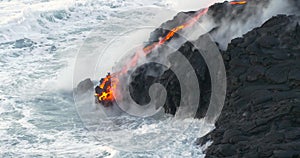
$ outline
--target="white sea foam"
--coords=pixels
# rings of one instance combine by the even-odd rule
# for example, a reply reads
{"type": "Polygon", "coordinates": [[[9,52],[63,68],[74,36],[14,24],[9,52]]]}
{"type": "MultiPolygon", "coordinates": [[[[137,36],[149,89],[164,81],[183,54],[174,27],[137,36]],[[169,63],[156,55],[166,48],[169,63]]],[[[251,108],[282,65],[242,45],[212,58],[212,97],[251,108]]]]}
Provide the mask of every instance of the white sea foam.
{"type": "MultiPolygon", "coordinates": [[[[105,74],[107,70],[102,70],[101,66],[90,68],[91,62],[97,62],[99,58],[92,58],[100,52],[93,52],[93,48],[103,47],[111,41],[114,36],[118,36],[129,28],[137,26],[157,27],[166,20],[171,18],[177,11],[199,9],[207,6],[212,3],[221,1],[206,1],[190,0],[186,1],[178,0],[107,0],[97,1],[87,0],[49,1],[26,0],[17,2],[11,1],[0,2],[0,114],[0,157],[52,157],[156,157],[167,155],[171,157],[200,157],[204,155],[201,148],[192,144],[196,138],[205,134],[214,127],[207,125],[200,120],[189,119],[183,120],[175,120],[171,118],[158,121],[153,121],[145,119],[135,119],[125,116],[118,119],[122,126],[122,130],[111,132],[107,135],[94,135],[92,131],[87,131],[77,114],[72,96],[72,74],[74,70],[74,59],[85,40],[89,49],[81,55],[85,64],[80,65],[86,72],[78,75],[77,81],[90,77],[95,80],[99,80],[100,75],[105,74]],[[157,139],[150,140],[154,136],[166,140],[154,151],[138,152],[134,150],[130,151],[125,149],[135,149],[135,143],[142,143],[145,147],[150,148],[161,142],[157,139]],[[96,36],[90,33],[96,28],[100,30],[96,36]],[[176,10],[167,14],[166,8],[176,10]],[[95,75],[94,70],[99,70],[99,74],[95,75]],[[115,146],[124,146],[124,149],[115,146]],[[150,141],[145,144],[145,140],[150,141]],[[185,128],[186,124],[190,126],[185,128]]],[[[112,124],[104,119],[99,121],[104,129],[112,124]]],[[[121,55],[123,50],[116,48],[113,52],[117,52],[116,56],[121,55]]],[[[266,13],[266,18],[272,16],[266,13]]],[[[136,39],[145,40],[146,37],[136,39]]]]}
{"type": "MultiPolygon", "coordinates": [[[[203,155],[201,150],[179,140],[175,142],[170,146],[167,144],[159,151],[144,153],[124,151],[109,144],[118,140],[102,142],[95,138],[92,132],[87,131],[76,113],[71,91],[72,75],[74,58],[84,40],[91,36],[90,32],[96,27],[102,29],[101,34],[95,38],[94,44],[100,43],[96,41],[103,41],[107,42],[111,40],[108,35],[121,33],[129,27],[137,25],[141,26],[145,23],[149,26],[157,26],[174,15],[170,14],[162,15],[152,11],[161,8],[170,7],[170,4],[162,0],[149,1],[145,0],[105,0],[98,2],[89,0],[75,1],[38,1],[34,0],[28,1],[18,1],[0,2],[0,82],[0,157],[19,157],[23,156],[32,157],[71,157],[106,157],[161,156],[165,154],[178,155],[182,150],[198,155],[203,155]],[[145,6],[156,9],[133,12],[132,9],[145,6]],[[117,25],[110,25],[109,20],[120,21],[117,25]],[[151,17],[154,23],[150,23],[147,17],[151,17]]],[[[142,139],[153,132],[158,133],[160,137],[164,137],[163,129],[169,128],[168,123],[151,124],[145,119],[141,128],[127,129],[142,139]]],[[[191,133],[183,134],[182,138],[195,139],[197,130],[190,130],[191,133]]],[[[114,133],[118,136],[123,136],[122,133],[114,133]]],[[[134,122],[129,127],[136,126],[134,122]]],[[[178,122],[179,125],[186,122],[178,122]]],[[[128,142],[127,146],[132,145],[128,142]]]]}

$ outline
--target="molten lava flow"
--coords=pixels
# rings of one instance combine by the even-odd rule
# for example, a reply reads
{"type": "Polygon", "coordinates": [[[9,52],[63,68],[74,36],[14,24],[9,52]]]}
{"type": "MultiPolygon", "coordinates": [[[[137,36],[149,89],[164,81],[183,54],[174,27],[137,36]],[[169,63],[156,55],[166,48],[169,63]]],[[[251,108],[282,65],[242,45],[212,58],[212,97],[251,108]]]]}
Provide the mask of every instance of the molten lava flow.
{"type": "Polygon", "coordinates": [[[114,96],[114,92],[118,83],[118,78],[114,76],[110,75],[110,73],[108,73],[108,75],[100,80],[100,85],[95,88],[96,93],[95,94],[98,100],[98,102],[102,103],[103,105],[107,105],[107,106],[115,100],[114,96]]]}
{"type": "Polygon", "coordinates": [[[242,5],[247,3],[247,1],[233,1],[229,3],[232,5],[242,5]]]}
{"type": "Polygon", "coordinates": [[[185,28],[191,27],[192,26],[197,22],[200,17],[207,13],[208,9],[209,8],[205,8],[197,13],[194,17],[185,23],[174,28],[170,30],[168,34],[163,38],[160,39],[159,42],[155,42],[152,44],[142,49],[144,50],[140,51],[137,51],[131,60],[128,64],[124,66],[120,73],[121,74],[126,74],[129,69],[136,66],[138,60],[141,56],[145,56],[151,52],[152,52],[152,50],[159,46],[163,45],[164,43],[170,39],[179,31],[185,28]]]}
{"type": "Polygon", "coordinates": [[[150,53],[154,49],[161,45],[162,45],[167,41],[171,39],[177,32],[185,28],[193,26],[201,16],[203,16],[208,10],[208,8],[198,12],[194,17],[185,23],[174,28],[170,30],[170,31],[165,37],[160,39],[159,42],[156,42],[146,47],[139,51],[137,51],[128,64],[125,65],[120,72],[115,73],[112,75],[108,74],[105,78],[101,79],[100,84],[100,85],[95,88],[96,93],[94,94],[97,98],[98,102],[102,103],[102,104],[107,106],[111,104],[115,99],[114,96],[114,92],[116,89],[118,82],[118,77],[116,76],[120,76],[127,73],[129,69],[135,67],[137,63],[141,56],[145,56],[150,53]]]}
{"type": "MultiPolygon", "coordinates": [[[[152,52],[154,49],[162,45],[173,37],[177,32],[181,30],[192,26],[198,21],[200,17],[207,13],[208,9],[209,8],[205,8],[197,13],[194,17],[183,24],[176,27],[170,30],[166,36],[159,39],[158,42],[155,42],[151,44],[136,52],[135,54],[127,64],[123,67],[121,71],[117,72],[112,75],[108,74],[105,78],[101,79],[100,84],[100,85],[95,88],[96,93],[95,94],[97,101],[101,103],[106,106],[111,105],[115,100],[114,96],[116,88],[119,82],[118,77],[123,75],[127,73],[129,69],[135,67],[137,64],[139,59],[143,56],[145,56],[152,52]]],[[[240,5],[245,4],[248,2],[246,1],[233,1],[229,3],[232,5],[240,5]]]]}

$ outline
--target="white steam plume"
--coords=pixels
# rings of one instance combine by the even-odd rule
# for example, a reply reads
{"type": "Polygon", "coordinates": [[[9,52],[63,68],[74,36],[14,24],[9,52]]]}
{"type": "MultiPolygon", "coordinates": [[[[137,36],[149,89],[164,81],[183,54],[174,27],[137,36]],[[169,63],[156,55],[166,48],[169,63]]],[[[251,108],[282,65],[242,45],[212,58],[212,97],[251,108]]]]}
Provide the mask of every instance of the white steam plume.
{"type": "MultiPolygon", "coordinates": [[[[218,21],[218,20],[214,21],[213,19],[217,17],[206,16],[206,18],[202,20],[201,25],[207,29],[208,31],[214,28],[218,28],[211,34],[214,40],[219,43],[221,49],[225,50],[232,39],[239,37],[251,30],[262,25],[265,22],[272,17],[280,14],[291,15],[299,15],[299,6],[300,1],[290,0],[286,1],[278,0],[270,0],[272,1],[264,0],[259,1],[248,1],[248,3],[245,7],[245,11],[235,13],[235,12],[227,17],[222,19],[218,21]]],[[[226,15],[226,9],[224,9],[225,12],[222,14],[226,15]]],[[[238,5],[233,7],[239,7],[238,5]]]]}

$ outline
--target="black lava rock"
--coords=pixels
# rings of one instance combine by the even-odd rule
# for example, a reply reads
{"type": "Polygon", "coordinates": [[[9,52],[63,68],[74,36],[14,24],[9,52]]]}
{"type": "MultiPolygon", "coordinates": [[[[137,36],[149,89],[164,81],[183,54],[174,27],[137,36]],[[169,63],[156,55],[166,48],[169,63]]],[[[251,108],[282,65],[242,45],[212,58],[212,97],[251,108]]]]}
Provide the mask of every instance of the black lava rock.
{"type": "Polygon", "coordinates": [[[206,157],[222,157],[226,156],[245,157],[300,157],[299,137],[300,117],[300,81],[298,77],[300,64],[300,53],[299,49],[300,45],[298,30],[298,26],[299,17],[279,15],[270,19],[260,27],[253,30],[244,35],[243,38],[234,39],[229,45],[227,50],[223,52],[223,56],[229,56],[230,60],[225,60],[227,67],[228,86],[226,102],[221,115],[216,124],[216,129],[204,137],[210,137],[213,143],[206,151],[206,157]],[[291,38],[292,43],[284,40],[291,38]]]}
{"type": "Polygon", "coordinates": [[[94,85],[90,78],[88,78],[80,82],[77,86],[76,91],[75,89],[76,94],[81,94],[86,92],[90,90],[93,90],[94,86],[94,85]]]}
{"type": "MultiPolygon", "coordinates": [[[[151,63],[143,65],[136,69],[132,76],[131,75],[132,80],[129,86],[129,89],[132,97],[138,104],[142,105],[146,104],[150,102],[150,98],[148,92],[150,86],[155,83],[161,83],[166,89],[168,93],[166,101],[164,105],[165,112],[174,115],[180,105],[181,101],[181,86],[178,79],[172,70],[165,68],[167,67],[160,66],[156,64],[151,63]],[[157,75],[151,75],[153,71],[155,71],[157,75]]],[[[197,76],[200,89],[200,98],[199,105],[201,105],[198,109],[196,113],[196,118],[201,118],[205,116],[209,103],[210,99],[211,89],[211,81],[208,69],[206,64],[203,58],[200,54],[197,49],[194,49],[193,43],[187,42],[179,48],[179,52],[182,53],[192,66],[194,71],[197,76]]],[[[172,59],[172,54],[168,57],[172,59]]],[[[184,72],[187,74],[190,72],[184,72]]]]}
{"type": "MultiPolygon", "coordinates": [[[[227,80],[227,94],[224,108],[218,120],[215,125],[216,127],[212,132],[201,138],[197,139],[196,144],[203,145],[209,140],[213,140],[213,144],[205,151],[207,157],[300,157],[299,136],[300,118],[300,34],[299,17],[294,16],[278,15],[268,20],[260,27],[253,29],[241,37],[233,40],[228,46],[226,51],[222,51],[222,54],[226,68],[227,80]]],[[[177,78],[171,70],[167,70],[158,76],[152,77],[147,76],[148,69],[146,65],[136,71],[137,75],[133,79],[131,85],[131,94],[139,104],[148,101],[142,99],[146,94],[141,93],[143,86],[148,87],[150,83],[158,82],[163,84],[166,88],[168,92],[167,100],[164,106],[166,113],[175,114],[180,104],[180,85],[177,78]]],[[[190,42],[186,42],[178,49],[189,61],[196,72],[201,91],[200,102],[201,107],[197,111],[196,118],[200,118],[205,115],[210,98],[211,90],[211,80],[207,66],[202,57],[192,45],[190,42]]],[[[243,11],[244,7],[216,4],[211,7],[207,14],[214,18],[217,24],[224,18],[228,18],[233,15],[243,11]]],[[[166,35],[167,29],[159,28],[152,33],[148,44],[155,42],[162,36],[166,35]]],[[[176,26],[182,22],[183,16],[179,14],[172,20],[167,22],[162,26],[168,26],[172,27],[176,26]]],[[[192,15],[195,12],[190,12],[186,14],[192,15]]],[[[299,1],[293,0],[298,5],[299,1]]],[[[239,18],[237,15],[232,18],[239,18]]],[[[268,0],[263,1],[267,4],[268,0]]],[[[210,32],[214,33],[214,29],[210,32]]]]}

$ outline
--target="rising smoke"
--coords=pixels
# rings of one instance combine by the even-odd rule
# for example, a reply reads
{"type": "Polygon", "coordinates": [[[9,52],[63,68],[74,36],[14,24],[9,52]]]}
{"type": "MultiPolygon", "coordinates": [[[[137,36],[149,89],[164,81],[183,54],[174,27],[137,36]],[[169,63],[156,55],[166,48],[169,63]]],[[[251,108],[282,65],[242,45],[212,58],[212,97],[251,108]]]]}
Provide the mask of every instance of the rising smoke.
{"type": "MultiPolygon", "coordinates": [[[[214,41],[219,44],[220,49],[226,50],[228,44],[233,38],[239,37],[256,27],[258,27],[273,16],[280,14],[285,14],[289,15],[294,14],[299,14],[299,7],[298,2],[294,0],[290,0],[285,2],[278,0],[259,0],[261,1],[253,0],[254,1],[249,0],[247,5],[231,5],[228,3],[217,4],[211,7],[210,8],[206,16],[200,19],[199,24],[191,29],[187,29],[178,34],[185,38],[174,38],[166,45],[174,51],[164,48],[159,51],[160,55],[153,53],[150,60],[155,59],[161,63],[165,62],[161,60],[165,60],[167,59],[160,54],[164,54],[164,56],[169,55],[173,52],[181,47],[187,40],[192,41],[197,40],[201,36],[205,34],[209,33],[214,41]],[[204,28],[205,32],[202,28],[204,28]]],[[[185,16],[180,13],[177,17],[173,19],[177,25],[181,23],[185,19],[192,16],[189,12],[185,16]]],[[[168,22],[170,26],[164,24],[160,27],[165,30],[170,30],[174,27],[172,22],[168,22]]],[[[183,110],[185,114],[192,111],[183,110]]],[[[145,63],[144,61],[141,63],[145,63]]]]}
{"type": "Polygon", "coordinates": [[[231,5],[213,8],[211,9],[215,9],[214,12],[220,12],[220,14],[210,13],[205,18],[201,23],[207,30],[211,30],[211,34],[213,38],[219,45],[221,49],[226,50],[229,42],[236,37],[240,37],[244,34],[256,27],[258,27],[273,16],[280,14],[293,15],[299,15],[300,5],[300,1],[296,0],[289,0],[285,1],[279,0],[249,0],[247,5],[243,8],[237,9],[238,11],[233,10],[233,7],[241,7],[239,6],[231,6],[231,5]]]}

